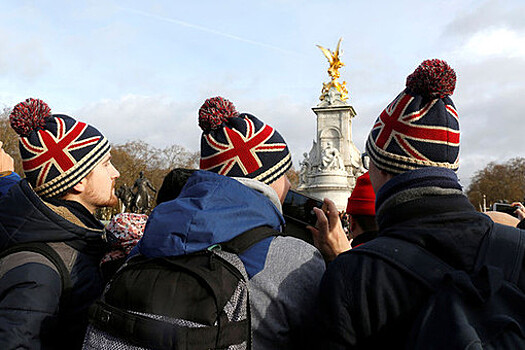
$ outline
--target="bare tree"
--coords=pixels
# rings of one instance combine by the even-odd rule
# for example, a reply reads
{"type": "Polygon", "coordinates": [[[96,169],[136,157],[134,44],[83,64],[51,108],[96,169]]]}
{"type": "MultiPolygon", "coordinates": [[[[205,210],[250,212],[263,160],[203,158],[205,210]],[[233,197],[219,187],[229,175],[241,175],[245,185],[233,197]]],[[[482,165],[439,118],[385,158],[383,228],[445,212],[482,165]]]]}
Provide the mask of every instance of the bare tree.
{"type": "Polygon", "coordinates": [[[483,204],[483,196],[485,196],[487,206],[489,206],[496,202],[508,202],[523,201],[525,193],[525,158],[518,157],[501,164],[493,162],[489,163],[485,168],[475,173],[471,183],[466,193],[470,201],[476,208],[480,208],[483,204]]]}
{"type": "Polygon", "coordinates": [[[168,169],[179,168],[183,168],[194,169],[198,168],[199,152],[191,152],[182,146],[178,145],[172,145],[163,149],[161,156],[162,161],[162,165],[168,169]]]}
{"type": "Polygon", "coordinates": [[[23,173],[22,167],[22,163],[19,151],[18,142],[18,136],[14,130],[10,127],[9,116],[11,112],[11,108],[4,107],[0,113],[0,139],[3,143],[2,148],[14,159],[15,163],[15,171],[19,174],[23,173]]]}
{"type": "Polygon", "coordinates": [[[293,189],[296,189],[299,184],[299,171],[295,170],[296,169],[292,166],[286,173],[287,176],[290,181],[292,190],[293,189]]]}

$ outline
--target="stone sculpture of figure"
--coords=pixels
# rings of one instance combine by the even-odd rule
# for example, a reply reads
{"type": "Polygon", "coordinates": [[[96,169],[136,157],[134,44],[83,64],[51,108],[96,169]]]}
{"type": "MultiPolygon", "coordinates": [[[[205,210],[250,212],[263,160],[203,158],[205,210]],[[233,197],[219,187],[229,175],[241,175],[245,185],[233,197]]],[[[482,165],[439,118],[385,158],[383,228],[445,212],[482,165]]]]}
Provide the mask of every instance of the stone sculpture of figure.
{"type": "Polygon", "coordinates": [[[299,184],[303,185],[307,185],[308,184],[308,180],[307,176],[310,172],[311,168],[311,164],[310,160],[308,156],[308,153],[305,152],[303,153],[304,159],[300,164],[301,168],[300,167],[299,178],[299,184]]]}
{"type": "Polygon", "coordinates": [[[313,142],[312,147],[308,155],[310,163],[311,166],[315,166],[319,164],[319,160],[318,162],[319,157],[317,143],[314,139],[313,142]]]}
{"type": "Polygon", "coordinates": [[[150,209],[152,201],[152,196],[149,191],[150,190],[156,193],[156,190],[147,178],[144,177],[144,173],[145,172],[141,171],[133,186],[134,195],[133,206],[133,211],[137,213],[146,213],[150,209]]]}
{"type": "Polygon", "coordinates": [[[344,164],[340,155],[339,151],[333,147],[331,142],[327,142],[325,147],[323,151],[322,160],[322,166],[323,170],[344,170],[344,164]]]}

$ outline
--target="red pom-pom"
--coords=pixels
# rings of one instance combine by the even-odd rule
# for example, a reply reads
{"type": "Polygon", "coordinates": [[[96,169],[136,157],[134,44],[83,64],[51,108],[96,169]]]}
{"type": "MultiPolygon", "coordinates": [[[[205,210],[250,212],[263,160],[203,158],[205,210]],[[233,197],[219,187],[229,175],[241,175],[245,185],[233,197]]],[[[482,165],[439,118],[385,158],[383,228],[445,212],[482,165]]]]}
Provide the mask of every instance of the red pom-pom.
{"type": "Polygon", "coordinates": [[[407,77],[406,86],[411,93],[436,98],[436,97],[443,98],[454,93],[456,81],[456,76],[455,72],[445,61],[437,59],[423,61],[418,68],[412,74],[407,77]]]}
{"type": "Polygon", "coordinates": [[[23,102],[16,105],[10,115],[10,123],[12,128],[21,136],[27,136],[32,131],[43,129],[45,124],[45,119],[51,115],[51,111],[48,105],[43,101],[39,99],[28,98],[23,102]]]}
{"type": "Polygon", "coordinates": [[[220,97],[214,97],[206,100],[199,110],[199,125],[204,132],[208,132],[218,128],[225,122],[230,118],[239,116],[239,114],[236,110],[232,102],[224,98],[220,97]]]}

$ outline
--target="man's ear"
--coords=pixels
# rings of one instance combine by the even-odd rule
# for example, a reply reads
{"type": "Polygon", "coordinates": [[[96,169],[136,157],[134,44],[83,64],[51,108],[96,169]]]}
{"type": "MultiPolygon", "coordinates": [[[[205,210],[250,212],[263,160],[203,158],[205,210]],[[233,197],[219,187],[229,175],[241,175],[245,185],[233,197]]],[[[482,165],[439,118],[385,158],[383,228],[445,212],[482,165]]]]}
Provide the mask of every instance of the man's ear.
{"type": "Polygon", "coordinates": [[[84,178],[72,187],[71,190],[72,190],[77,193],[81,193],[85,191],[86,189],[86,184],[87,180],[85,176],[84,178]]]}
{"type": "Polygon", "coordinates": [[[350,220],[350,228],[351,232],[354,232],[356,230],[357,226],[356,220],[354,219],[350,216],[349,218],[350,220]]]}

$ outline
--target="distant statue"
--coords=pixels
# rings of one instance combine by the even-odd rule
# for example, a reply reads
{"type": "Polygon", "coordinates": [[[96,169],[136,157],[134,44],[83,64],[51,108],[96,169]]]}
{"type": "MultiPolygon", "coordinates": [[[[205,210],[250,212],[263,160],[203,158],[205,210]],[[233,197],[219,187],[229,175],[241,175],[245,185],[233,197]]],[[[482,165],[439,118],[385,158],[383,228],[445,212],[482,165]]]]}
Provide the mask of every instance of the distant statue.
{"type": "Polygon", "coordinates": [[[151,207],[153,200],[149,190],[156,194],[156,190],[148,179],[144,177],[144,173],[145,172],[141,171],[133,186],[132,190],[134,194],[134,197],[132,203],[132,208],[133,212],[138,213],[146,213],[151,207]]]}
{"type": "Polygon", "coordinates": [[[308,180],[307,175],[310,173],[311,169],[311,163],[307,152],[303,153],[304,159],[300,164],[301,168],[300,167],[299,178],[299,184],[302,185],[308,185],[308,180]]]}
{"type": "Polygon", "coordinates": [[[320,99],[322,101],[329,98],[329,104],[338,99],[334,95],[335,91],[330,91],[334,89],[339,93],[341,102],[344,102],[348,97],[348,92],[346,86],[346,82],[340,83],[336,80],[340,77],[339,69],[345,65],[339,58],[340,54],[340,45],[343,38],[340,38],[337,45],[336,50],[333,52],[319,45],[317,45],[321,50],[327,59],[329,63],[329,67],[327,71],[331,79],[330,83],[323,83],[323,87],[322,92],[320,99]]]}
{"type": "Polygon", "coordinates": [[[131,188],[125,184],[122,184],[116,191],[116,196],[119,198],[120,202],[120,208],[119,208],[121,213],[126,212],[126,211],[133,212],[132,207],[134,196],[134,194],[131,188]]]}
{"type": "Polygon", "coordinates": [[[331,142],[327,142],[325,147],[323,151],[322,160],[322,170],[344,170],[344,164],[340,155],[339,151],[334,147],[333,147],[331,142]]]}

